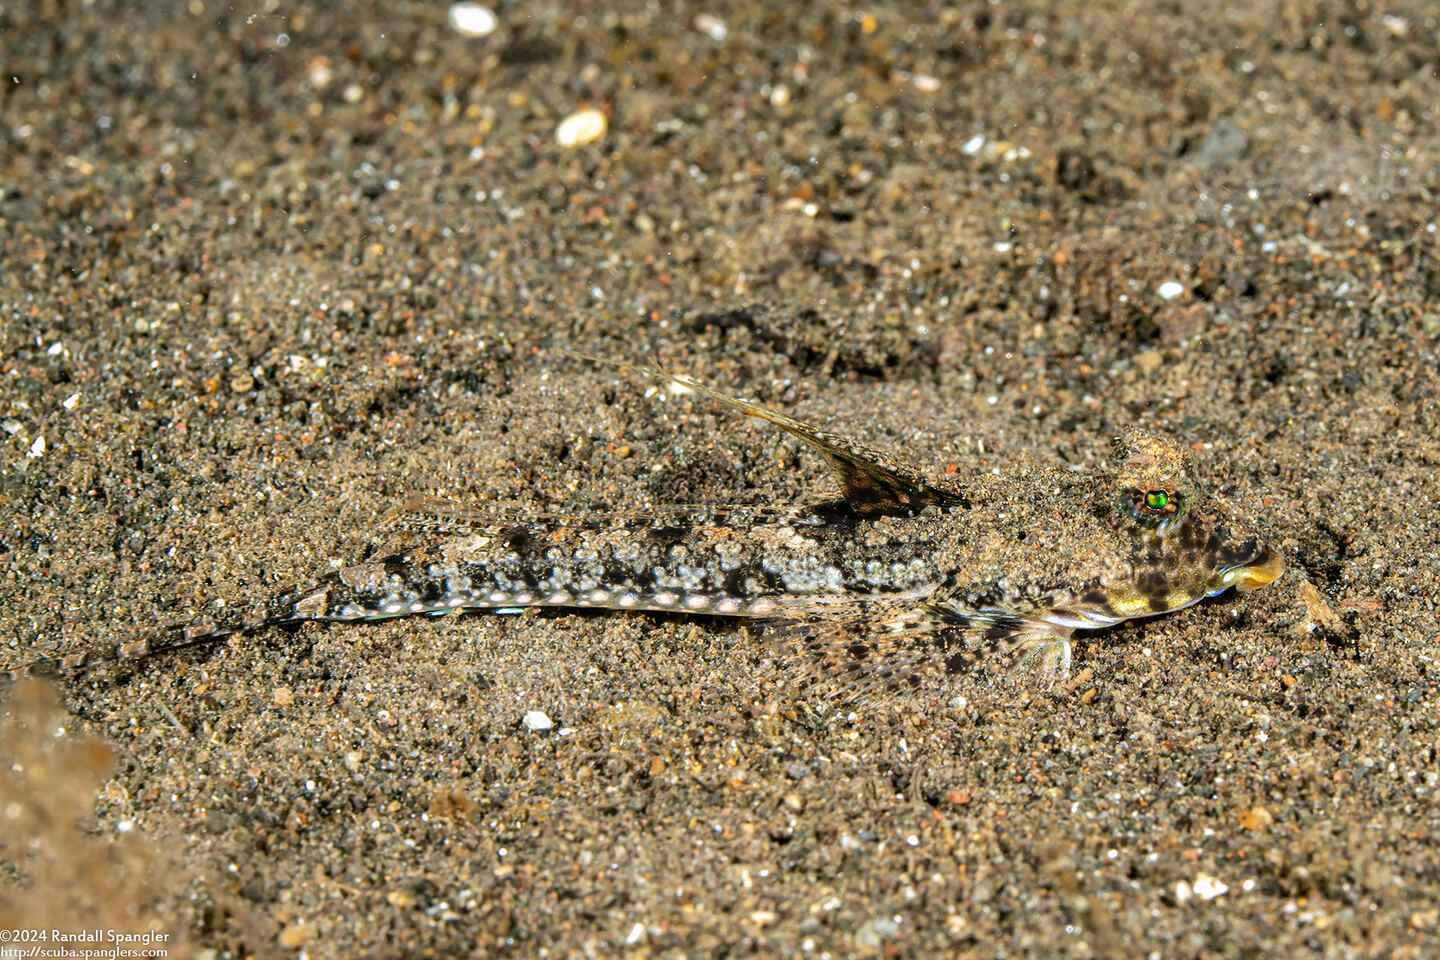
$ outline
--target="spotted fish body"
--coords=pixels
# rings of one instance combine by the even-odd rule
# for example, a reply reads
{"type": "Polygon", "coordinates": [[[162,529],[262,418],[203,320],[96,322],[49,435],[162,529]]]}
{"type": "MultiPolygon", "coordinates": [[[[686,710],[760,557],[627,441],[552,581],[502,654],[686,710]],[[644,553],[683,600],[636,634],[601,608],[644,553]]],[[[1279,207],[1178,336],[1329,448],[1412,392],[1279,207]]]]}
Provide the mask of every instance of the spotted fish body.
{"type": "Polygon", "coordinates": [[[656,370],[648,371],[799,436],[827,458],[839,482],[843,498],[793,510],[704,508],[639,516],[499,516],[447,500],[418,497],[393,512],[391,522],[423,544],[385,557],[345,566],[306,587],[178,629],[160,641],[136,640],[101,659],[131,658],[275,625],[312,621],[362,621],[467,610],[513,611],[534,607],[687,613],[747,619],[764,628],[786,661],[855,693],[940,680],[992,655],[1038,659],[1049,669],[1069,669],[1071,634],[1184,607],[1228,589],[1251,590],[1279,577],[1284,564],[1234,508],[1199,484],[1189,451],[1155,435],[1129,429],[1116,439],[1110,472],[1097,476],[1031,467],[1013,474],[931,477],[912,465],[776,412],[656,370]]]}

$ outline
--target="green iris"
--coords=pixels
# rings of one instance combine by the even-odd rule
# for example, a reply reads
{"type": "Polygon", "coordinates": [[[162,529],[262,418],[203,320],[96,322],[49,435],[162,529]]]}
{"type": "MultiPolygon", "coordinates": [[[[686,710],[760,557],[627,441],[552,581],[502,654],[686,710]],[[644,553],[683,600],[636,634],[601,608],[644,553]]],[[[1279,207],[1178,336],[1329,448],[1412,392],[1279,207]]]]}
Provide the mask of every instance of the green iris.
{"type": "Polygon", "coordinates": [[[1169,498],[1166,492],[1158,490],[1152,490],[1145,493],[1145,504],[1146,508],[1152,511],[1160,511],[1165,509],[1169,503],[1169,498]]]}

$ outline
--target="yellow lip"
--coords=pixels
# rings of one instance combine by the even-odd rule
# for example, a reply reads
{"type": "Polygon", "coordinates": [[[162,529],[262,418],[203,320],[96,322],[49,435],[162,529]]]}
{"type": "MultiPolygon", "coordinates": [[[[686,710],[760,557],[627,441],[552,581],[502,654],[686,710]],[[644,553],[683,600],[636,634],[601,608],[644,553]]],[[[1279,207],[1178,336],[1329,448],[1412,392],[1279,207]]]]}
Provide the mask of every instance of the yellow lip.
{"type": "Polygon", "coordinates": [[[1234,586],[1237,591],[1245,592],[1262,587],[1276,580],[1284,571],[1284,561],[1282,556],[1267,547],[1256,562],[1237,570],[1234,586]]]}

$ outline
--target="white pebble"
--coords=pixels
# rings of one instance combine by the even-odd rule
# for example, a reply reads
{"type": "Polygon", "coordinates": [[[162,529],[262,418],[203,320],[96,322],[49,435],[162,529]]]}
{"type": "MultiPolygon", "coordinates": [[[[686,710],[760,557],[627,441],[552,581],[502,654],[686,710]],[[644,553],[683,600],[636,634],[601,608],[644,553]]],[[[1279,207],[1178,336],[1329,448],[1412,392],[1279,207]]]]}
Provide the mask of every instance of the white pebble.
{"type": "Polygon", "coordinates": [[[487,36],[497,28],[497,18],[491,10],[482,4],[471,2],[456,2],[449,7],[448,20],[450,27],[462,36],[476,38],[487,36]]]}
{"type": "Polygon", "coordinates": [[[724,41],[729,32],[725,21],[714,15],[707,13],[701,13],[694,18],[693,25],[697,30],[706,34],[716,42],[724,41]]]}
{"type": "Polygon", "coordinates": [[[545,712],[537,710],[532,710],[525,713],[522,719],[523,724],[532,732],[543,732],[552,729],[553,723],[545,712]]]}
{"type": "Polygon", "coordinates": [[[1386,15],[1382,17],[1382,23],[1395,37],[1404,38],[1409,30],[1409,21],[1404,17],[1393,15],[1386,15]]]}
{"type": "Polygon", "coordinates": [[[36,438],[30,446],[28,456],[32,458],[37,458],[44,455],[46,448],[46,442],[43,435],[36,438]]]}
{"type": "Polygon", "coordinates": [[[965,142],[961,147],[961,152],[972,156],[978,154],[985,144],[986,138],[981,134],[977,134],[965,142]]]}
{"type": "Polygon", "coordinates": [[[1217,878],[1207,873],[1202,872],[1198,874],[1193,884],[1193,894],[1203,900],[1213,900],[1228,893],[1229,887],[1217,878]]]}
{"type": "Polygon", "coordinates": [[[327,58],[319,57],[311,61],[308,65],[308,81],[315,90],[324,90],[328,88],[334,77],[334,73],[327,58]]]}
{"type": "Polygon", "coordinates": [[[1181,283],[1174,281],[1168,281],[1161,284],[1157,290],[1158,294],[1165,300],[1170,300],[1181,295],[1184,291],[1184,287],[1181,283]]]}
{"type": "Polygon", "coordinates": [[[604,113],[592,108],[578,111],[566,117],[557,127],[555,136],[558,143],[563,147],[574,147],[595,141],[604,135],[607,129],[607,123],[604,113]]]}

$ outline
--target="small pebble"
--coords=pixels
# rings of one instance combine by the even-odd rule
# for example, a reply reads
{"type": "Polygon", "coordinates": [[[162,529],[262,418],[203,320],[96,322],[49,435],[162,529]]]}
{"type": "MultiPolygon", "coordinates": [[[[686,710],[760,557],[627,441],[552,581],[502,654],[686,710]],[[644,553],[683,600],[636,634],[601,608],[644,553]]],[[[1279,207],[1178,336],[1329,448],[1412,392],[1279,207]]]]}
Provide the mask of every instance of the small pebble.
{"type": "Polygon", "coordinates": [[[1158,288],[1157,292],[1164,300],[1170,300],[1181,295],[1184,291],[1184,287],[1181,283],[1174,281],[1168,281],[1161,284],[1158,288]]]}
{"type": "Polygon", "coordinates": [[[307,65],[307,78],[312,88],[318,91],[326,90],[334,78],[334,72],[327,57],[315,57],[307,65]]]}
{"type": "Polygon", "coordinates": [[[487,7],[481,4],[472,2],[457,2],[450,6],[448,14],[449,25],[454,31],[465,37],[476,38],[487,36],[495,30],[498,22],[494,13],[487,7]]]}
{"type": "Polygon", "coordinates": [[[531,732],[543,732],[552,729],[553,723],[546,713],[536,710],[525,712],[522,722],[531,732]]]}
{"type": "Polygon", "coordinates": [[[604,113],[592,108],[578,111],[566,117],[557,127],[555,136],[558,143],[563,147],[574,147],[595,141],[604,135],[607,129],[607,123],[604,113]]]}
{"type": "Polygon", "coordinates": [[[277,939],[280,944],[287,949],[294,950],[303,946],[310,936],[310,930],[302,923],[294,923],[282,930],[277,939]]]}
{"type": "Polygon", "coordinates": [[[728,28],[725,22],[718,17],[708,13],[702,13],[695,17],[693,24],[696,29],[706,34],[713,40],[717,42],[723,41],[728,34],[728,28]]]}
{"type": "Polygon", "coordinates": [[[1164,364],[1164,357],[1159,351],[1149,350],[1138,354],[1135,358],[1135,362],[1142,374],[1148,377],[1154,375],[1164,364]]]}
{"type": "Polygon", "coordinates": [[[1229,165],[1243,156],[1248,146],[1248,136],[1236,126],[1228,121],[1220,121],[1206,136],[1194,154],[1193,160],[1197,165],[1213,167],[1229,165]]]}
{"type": "Polygon", "coordinates": [[[1229,887],[1217,878],[1207,873],[1201,873],[1197,875],[1192,888],[1195,896],[1203,900],[1213,900],[1228,893],[1229,887]]]}

